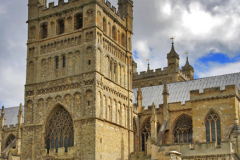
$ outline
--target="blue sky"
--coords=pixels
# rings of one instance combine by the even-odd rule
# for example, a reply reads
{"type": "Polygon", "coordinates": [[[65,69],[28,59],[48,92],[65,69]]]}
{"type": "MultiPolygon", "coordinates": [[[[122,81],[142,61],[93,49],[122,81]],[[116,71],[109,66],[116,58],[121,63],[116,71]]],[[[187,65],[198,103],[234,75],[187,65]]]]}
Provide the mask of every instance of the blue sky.
{"type": "MultiPolygon", "coordinates": [[[[166,67],[167,63],[166,55],[171,50],[171,42],[170,37],[174,37],[175,49],[180,56],[180,68],[185,64],[186,58],[185,52],[188,52],[190,64],[195,68],[195,78],[199,78],[237,72],[240,72],[240,43],[239,39],[240,35],[240,2],[233,0],[213,0],[215,1],[201,0],[134,0],[134,34],[132,38],[134,59],[138,64],[138,72],[143,71],[147,69],[147,63],[146,59],[150,59],[150,68],[154,69],[166,67]]],[[[26,69],[27,37],[27,9],[28,0],[5,0],[0,2],[0,56],[1,54],[0,63],[0,105],[4,105],[8,107],[16,106],[24,102],[24,89],[26,69]]],[[[109,0],[117,9],[117,0],[109,0]]],[[[55,5],[59,4],[55,0],[55,5]]],[[[48,0],[48,3],[54,1],[48,0]]]]}

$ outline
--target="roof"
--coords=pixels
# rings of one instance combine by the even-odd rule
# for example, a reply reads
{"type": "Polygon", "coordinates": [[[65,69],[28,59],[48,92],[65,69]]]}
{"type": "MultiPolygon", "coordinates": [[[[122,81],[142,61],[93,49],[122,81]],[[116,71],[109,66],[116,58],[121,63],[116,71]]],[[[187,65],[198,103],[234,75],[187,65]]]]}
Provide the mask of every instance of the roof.
{"type": "MultiPolygon", "coordinates": [[[[5,118],[5,125],[16,125],[18,122],[18,116],[17,118],[19,111],[19,106],[15,107],[7,108],[4,108],[5,118]]],[[[23,108],[23,116],[24,114],[24,106],[23,108]]],[[[2,110],[3,109],[0,109],[0,115],[2,110]]]]}
{"type": "MultiPolygon", "coordinates": [[[[238,73],[237,73],[222,75],[204,78],[197,79],[188,81],[172,83],[168,84],[167,85],[169,93],[169,103],[180,102],[182,102],[182,104],[185,104],[185,102],[190,100],[190,91],[193,90],[198,90],[198,88],[202,94],[203,90],[203,89],[207,88],[218,87],[220,86],[223,91],[227,85],[231,85],[235,84],[239,89],[240,87],[240,72],[238,73]]],[[[146,107],[151,106],[154,101],[155,106],[159,106],[159,104],[163,104],[163,95],[162,97],[163,90],[163,86],[165,85],[157,85],[159,86],[155,86],[145,87],[141,88],[142,92],[143,99],[142,102],[142,106],[146,107]]],[[[134,89],[133,90],[133,103],[137,104],[137,92],[138,88],[134,89]]]]}

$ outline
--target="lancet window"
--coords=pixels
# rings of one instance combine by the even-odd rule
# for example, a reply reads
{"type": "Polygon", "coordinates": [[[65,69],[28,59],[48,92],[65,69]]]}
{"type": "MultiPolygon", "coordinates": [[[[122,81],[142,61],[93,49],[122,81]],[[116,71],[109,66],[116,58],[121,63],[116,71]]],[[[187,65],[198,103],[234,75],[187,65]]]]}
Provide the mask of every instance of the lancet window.
{"type": "Polygon", "coordinates": [[[42,38],[46,38],[47,36],[47,24],[43,24],[42,27],[42,38]]]}
{"type": "Polygon", "coordinates": [[[54,149],[56,154],[57,152],[58,154],[58,148],[63,147],[65,148],[65,152],[69,151],[68,150],[68,147],[72,147],[74,144],[74,140],[73,123],[72,119],[70,115],[63,107],[59,106],[52,114],[52,116],[48,122],[46,126],[46,139],[45,137],[47,151],[48,155],[50,149],[54,149]]]}
{"type": "Polygon", "coordinates": [[[56,67],[57,70],[59,67],[59,58],[57,56],[55,59],[56,67]]]}
{"type": "Polygon", "coordinates": [[[149,120],[145,125],[141,132],[141,137],[142,147],[142,151],[145,151],[146,149],[147,141],[150,136],[151,138],[151,125],[149,120]]]}
{"type": "Polygon", "coordinates": [[[63,68],[65,68],[66,64],[66,58],[67,57],[63,56],[63,68]]]}
{"type": "Polygon", "coordinates": [[[174,129],[174,143],[191,143],[192,141],[192,119],[189,117],[185,115],[184,115],[180,117],[177,122],[174,129]]]}
{"type": "Polygon", "coordinates": [[[206,120],[206,141],[209,142],[216,142],[217,140],[217,144],[220,145],[221,139],[221,125],[219,116],[213,111],[211,111],[210,114],[207,115],[206,120]]]}
{"type": "Polygon", "coordinates": [[[79,29],[83,27],[83,18],[82,13],[80,13],[76,15],[75,21],[76,29],[79,29]]]}
{"type": "Polygon", "coordinates": [[[64,27],[65,29],[64,25],[65,27],[64,20],[60,20],[58,21],[59,27],[59,34],[65,33],[64,32],[64,27]]]}

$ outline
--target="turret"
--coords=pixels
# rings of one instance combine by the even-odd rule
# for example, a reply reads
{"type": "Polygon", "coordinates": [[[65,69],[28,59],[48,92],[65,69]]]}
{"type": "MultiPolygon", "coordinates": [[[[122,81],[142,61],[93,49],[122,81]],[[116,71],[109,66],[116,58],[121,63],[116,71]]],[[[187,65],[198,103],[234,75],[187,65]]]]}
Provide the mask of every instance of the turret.
{"type": "Polygon", "coordinates": [[[183,73],[186,75],[192,80],[194,79],[194,68],[190,65],[188,60],[188,56],[187,55],[186,62],[186,63],[182,68],[183,73]]]}
{"type": "Polygon", "coordinates": [[[127,19],[127,27],[130,32],[134,31],[133,30],[133,26],[132,28],[133,24],[133,1],[131,0],[118,0],[118,10],[121,14],[121,15],[127,19]]]}
{"type": "Polygon", "coordinates": [[[174,73],[178,72],[179,68],[179,56],[176,52],[174,48],[174,44],[172,41],[172,46],[171,51],[167,54],[168,64],[168,71],[170,75],[170,73],[174,73]]]}
{"type": "Polygon", "coordinates": [[[5,117],[4,106],[2,106],[1,119],[1,128],[3,128],[5,124],[5,117]]]}

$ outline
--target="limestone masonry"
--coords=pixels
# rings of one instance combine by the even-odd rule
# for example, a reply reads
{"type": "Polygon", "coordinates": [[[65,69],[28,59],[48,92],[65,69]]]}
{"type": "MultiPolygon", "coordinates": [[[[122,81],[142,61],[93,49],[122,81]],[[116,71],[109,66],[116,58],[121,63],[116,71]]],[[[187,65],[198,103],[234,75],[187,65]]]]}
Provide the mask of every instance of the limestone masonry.
{"type": "Polygon", "coordinates": [[[137,73],[137,65],[134,61],[132,55],[133,11],[133,0],[118,0],[118,10],[109,1],[101,0],[70,0],[66,2],[59,0],[57,7],[52,1],[47,9],[46,0],[28,0],[28,27],[26,83],[25,88],[25,102],[18,107],[6,108],[2,107],[1,113],[0,160],[171,160],[179,159],[198,160],[236,160],[240,158],[240,129],[239,125],[240,107],[239,99],[240,73],[224,75],[199,79],[194,79],[194,69],[190,64],[187,57],[185,65],[179,70],[179,56],[175,50],[173,42],[167,57],[168,66],[163,69],[150,70],[150,65],[145,72],[137,73]]]}

